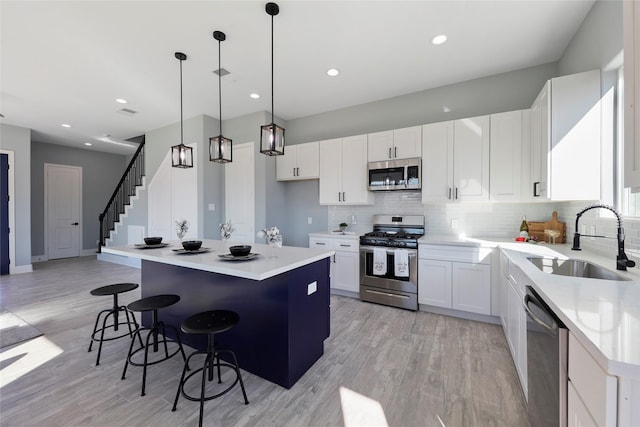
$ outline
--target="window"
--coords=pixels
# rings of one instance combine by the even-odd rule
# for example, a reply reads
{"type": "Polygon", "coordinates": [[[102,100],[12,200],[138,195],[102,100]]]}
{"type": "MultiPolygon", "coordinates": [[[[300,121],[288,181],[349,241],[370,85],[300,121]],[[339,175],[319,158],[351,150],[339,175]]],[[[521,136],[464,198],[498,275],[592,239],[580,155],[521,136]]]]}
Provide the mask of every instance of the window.
{"type": "Polygon", "coordinates": [[[617,97],[616,107],[617,123],[617,166],[617,171],[618,201],[618,208],[625,217],[640,217],[640,188],[624,188],[624,95],[624,79],[623,66],[618,70],[618,81],[616,93],[617,97]]]}

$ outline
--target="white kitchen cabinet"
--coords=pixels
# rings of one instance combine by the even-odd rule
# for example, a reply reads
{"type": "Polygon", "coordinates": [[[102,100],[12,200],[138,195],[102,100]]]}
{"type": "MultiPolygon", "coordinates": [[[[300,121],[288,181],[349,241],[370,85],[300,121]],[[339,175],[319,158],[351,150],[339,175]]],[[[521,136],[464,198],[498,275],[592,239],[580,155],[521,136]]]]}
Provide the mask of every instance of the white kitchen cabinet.
{"type": "Polygon", "coordinates": [[[474,313],[491,315],[491,250],[486,248],[449,246],[443,245],[419,245],[418,274],[418,303],[474,313]]]}
{"type": "Polygon", "coordinates": [[[319,142],[311,142],[307,143],[287,146],[284,155],[276,157],[276,173],[278,181],[313,179],[319,178],[319,142]]]}
{"type": "Polygon", "coordinates": [[[531,126],[531,187],[534,197],[544,200],[600,200],[601,137],[600,70],[591,71],[554,78],[547,82],[532,105],[531,126]]]}
{"type": "Polygon", "coordinates": [[[580,398],[571,382],[569,382],[567,391],[568,395],[567,410],[568,420],[567,427],[598,427],[598,426],[591,416],[587,408],[580,398]]]}
{"type": "Polygon", "coordinates": [[[368,191],[367,168],[367,135],[360,135],[351,137],[320,141],[319,145],[320,163],[319,199],[320,204],[337,205],[342,204],[346,205],[373,204],[373,193],[368,191]]]}
{"type": "Polygon", "coordinates": [[[420,126],[411,127],[393,130],[374,133],[368,135],[368,161],[381,161],[421,157],[422,149],[422,141],[421,136],[422,130],[420,126]]]}
{"type": "Polygon", "coordinates": [[[640,187],[640,66],[640,4],[636,1],[624,1],[623,6],[623,28],[624,50],[624,137],[625,145],[624,188],[640,187]]]}
{"type": "Polygon", "coordinates": [[[348,238],[337,236],[324,237],[310,236],[309,241],[309,247],[332,249],[335,251],[335,255],[331,258],[330,266],[331,284],[331,288],[357,293],[359,293],[359,242],[356,236],[348,238]]]}
{"type": "Polygon", "coordinates": [[[530,110],[519,110],[490,115],[490,199],[497,201],[522,201],[525,182],[529,182],[530,166],[530,160],[528,155],[523,156],[523,146],[529,149],[530,129],[530,110]]]}
{"type": "Polygon", "coordinates": [[[422,190],[422,202],[439,201],[489,201],[490,133],[490,119],[488,115],[451,121],[424,125],[422,131],[423,174],[428,179],[423,179],[422,190]]]}

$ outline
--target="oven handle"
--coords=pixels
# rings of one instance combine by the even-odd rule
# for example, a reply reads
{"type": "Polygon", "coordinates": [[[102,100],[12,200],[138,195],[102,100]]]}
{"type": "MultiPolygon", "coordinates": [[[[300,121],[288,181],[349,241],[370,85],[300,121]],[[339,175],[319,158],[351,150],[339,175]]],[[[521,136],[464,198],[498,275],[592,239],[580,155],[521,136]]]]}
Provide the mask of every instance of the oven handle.
{"type": "MultiPolygon", "coordinates": [[[[417,254],[417,249],[394,248],[393,248],[385,248],[388,254],[389,253],[393,253],[397,249],[403,249],[407,251],[408,251],[410,257],[418,255],[417,254]]],[[[373,246],[360,246],[360,251],[363,252],[368,252],[372,253],[374,248],[373,246]]]]}

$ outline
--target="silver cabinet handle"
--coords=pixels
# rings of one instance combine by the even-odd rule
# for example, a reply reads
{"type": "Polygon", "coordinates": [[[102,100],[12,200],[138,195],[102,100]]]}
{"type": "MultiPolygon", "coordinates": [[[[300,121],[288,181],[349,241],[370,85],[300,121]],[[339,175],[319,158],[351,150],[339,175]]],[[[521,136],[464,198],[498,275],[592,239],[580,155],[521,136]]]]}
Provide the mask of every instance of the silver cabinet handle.
{"type": "Polygon", "coordinates": [[[534,182],[533,185],[533,197],[540,197],[540,194],[539,187],[541,183],[542,182],[534,182]]]}
{"type": "Polygon", "coordinates": [[[448,189],[448,199],[451,200],[452,196],[452,189],[450,186],[448,189]]]}
{"type": "Polygon", "coordinates": [[[299,172],[299,168],[296,168],[297,177],[298,176],[300,176],[299,172]]]}
{"type": "Polygon", "coordinates": [[[326,245],[326,243],[322,242],[316,242],[313,244],[318,245],[326,245]]]}
{"type": "Polygon", "coordinates": [[[338,194],[339,198],[339,202],[342,201],[341,198],[341,193],[339,192],[338,194]]]}
{"type": "Polygon", "coordinates": [[[458,187],[455,187],[455,198],[457,201],[458,197],[458,187]]]}
{"type": "Polygon", "coordinates": [[[342,192],[342,201],[345,202],[346,200],[345,192],[342,192]]]}
{"type": "Polygon", "coordinates": [[[389,154],[388,156],[390,160],[392,157],[392,149],[393,148],[389,147],[389,154]]]}
{"type": "Polygon", "coordinates": [[[353,247],[349,244],[340,244],[341,247],[353,247]]]}
{"type": "Polygon", "coordinates": [[[394,147],[394,157],[398,158],[397,157],[397,147],[394,147]]]}

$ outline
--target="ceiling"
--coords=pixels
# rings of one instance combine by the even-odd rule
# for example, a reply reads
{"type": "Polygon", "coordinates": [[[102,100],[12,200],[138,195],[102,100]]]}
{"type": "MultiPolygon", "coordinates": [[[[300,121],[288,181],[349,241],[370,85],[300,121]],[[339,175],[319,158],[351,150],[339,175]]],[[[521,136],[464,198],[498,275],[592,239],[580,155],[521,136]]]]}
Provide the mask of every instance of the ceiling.
{"type": "MultiPolygon", "coordinates": [[[[114,153],[132,153],[123,141],[180,120],[179,62],[173,52],[182,51],[189,57],[183,64],[183,97],[184,119],[203,114],[218,118],[218,82],[213,70],[218,69],[218,42],[211,37],[214,30],[223,31],[228,38],[222,44],[222,66],[231,73],[222,78],[223,120],[271,109],[270,40],[271,19],[260,1],[1,1],[0,106],[1,122],[32,129],[32,140],[114,153]],[[249,93],[260,93],[261,99],[250,99],[249,93]],[[126,98],[127,104],[116,103],[116,98],[126,98]],[[136,114],[124,114],[122,108],[133,110],[136,114]]],[[[288,120],[559,60],[595,0],[525,1],[318,1],[279,1],[280,14],[274,17],[275,45],[275,115],[288,120]],[[432,37],[446,33],[448,41],[438,46],[431,44],[432,37]],[[333,66],[341,71],[338,77],[328,77],[326,71],[333,66]]]]}

